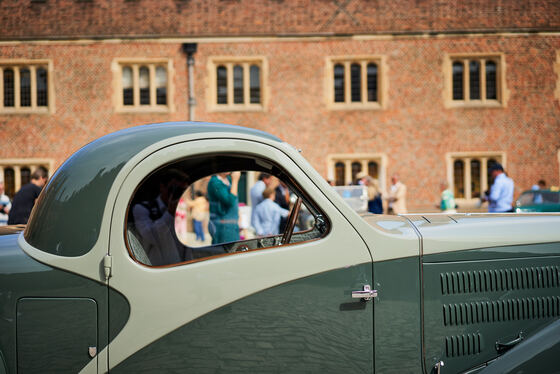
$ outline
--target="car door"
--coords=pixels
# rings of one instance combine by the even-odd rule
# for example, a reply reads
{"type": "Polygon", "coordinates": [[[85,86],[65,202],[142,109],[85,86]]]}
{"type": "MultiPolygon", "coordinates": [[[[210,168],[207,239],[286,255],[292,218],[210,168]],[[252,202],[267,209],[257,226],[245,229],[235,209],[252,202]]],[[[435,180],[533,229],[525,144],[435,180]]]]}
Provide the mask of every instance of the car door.
{"type": "MultiPolygon", "coordinates": [[[[282,150],[261,142],[224,138],[189,141],[163,148],[140,161],[127,176],[118,195],[114,209],[110,245],[113,271],[108,285],[126,297],[130,306],[130,316],[123,329],[109,344],[109,367],[111,372],[273,372],[373,372],[373,304],[352,297],[352,292],[372,284],[372,267],[370,254],[364,242],[349,223],[293,160],[302,157],[286,147],[282,150]],[[203,155],[229,155],[233,153],[256,159],[256,165],[265,164],[280,168],[297,187],[324,214],[329,226],[327,233],[318,239],[283,245],[157,267],[146,265],[134,259],[126,238],[126,223],[132,197],[144,178],[163,166],[173,162],[203,155]]],[[[111,317],[120,311],[110,308],[111,317]]]]}

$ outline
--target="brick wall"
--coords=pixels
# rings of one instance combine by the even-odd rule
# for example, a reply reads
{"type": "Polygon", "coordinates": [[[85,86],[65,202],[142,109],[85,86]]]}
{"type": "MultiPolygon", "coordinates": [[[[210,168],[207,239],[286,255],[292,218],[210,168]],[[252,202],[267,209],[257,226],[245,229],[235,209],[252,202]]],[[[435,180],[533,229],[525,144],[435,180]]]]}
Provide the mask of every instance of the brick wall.
{"type": "Polygon", "coordinates": [[[470,0],[443,1],[437,0],[403,0],[395,1],[361,0],[340,1],[332,0],[213,0],[47,0],[41,1],[19,0],[2,0],[0,4],[0,39],[27,38],[67,38],[115,36],[199,36],[238,35],[343,34],[430,32],[452,31],[511,30],[557,30],[560,26],[560,3],[555,0],[504,0],[500,1],[470,0]]]}
{"type": "MultiPolygon", "coordinates": [[[[326,177],[326,155],[334,153],[385,153],[388,157],[388,173],[398,172],[409,188],[409,205],[412,210],[431,208],[438,197],[439,181],[446,178],[445,152],[478,151],[506,151],[508,173],[515,179],[517,195],[543,177],[551,184],[559,185],[560,113],[559,101],[553,96],[558,81],[554,66],[560,46],[560,36],[519,35],[457,36],[436,38],[383,38],[364,40],[345,38],[313,40],[307,39],[252,41],[219,41],[200,43],[195,58],[196,119],[229,123],[261,129],[277,135],[302,150],[304,156],[326,177]],[[445,53],[474,53],[478,52],[504,53],[506,63],[506,82],[510,95],[506,108],[445,108],[443,96],[444,81],[443,66],[445,53]],[[269,106],[265,112],[212,112],[207,107],[207,59],[212,56],[258,56],[266,56],[268,63],[269,106]],[[328,110],[324,96],[326,56],[361,55],[367,54],[386,56],[388,92],[386,108],[381,110],[328,110]]],[[[85,143],[105,134],[128,126],[188,118],[186,59],[179,43],[125,41],[117,43],[97,42],[61,42],[10,44],[0,45],[0,55],[4,59],[32,58],[53,60],[56,109],[55,114],[22,114],[0,115],[0,128],[3,134],[0,158],[52,157],[59,163],[85,143]],[[114,111],[111,61],[120,57],[171,58],[174,66],[174,89],[175,113],[122,114],[114,111]]]]}

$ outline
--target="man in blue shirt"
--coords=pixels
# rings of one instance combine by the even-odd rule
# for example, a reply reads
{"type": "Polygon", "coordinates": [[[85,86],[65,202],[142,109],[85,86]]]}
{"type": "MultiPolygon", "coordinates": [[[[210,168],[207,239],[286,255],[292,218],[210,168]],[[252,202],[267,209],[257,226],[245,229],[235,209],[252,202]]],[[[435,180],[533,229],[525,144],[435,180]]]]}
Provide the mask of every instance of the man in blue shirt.
{"type": "Polygon", "coordinates": [[[497,163],[490,168],[491,176],[494,181],[486,198],[489,204],[488,207],[488,211],[497,213],[510,212],[514,212],[512,207],[514,188],[514,183],[512,179],[507,176],[501,164],[497,163]]]}
{"type": "Polygon", "coordinates": [[[289,213],[288,209],[281,208],[278,204],[274,202],[275,198],[275,189],[269,187],[264,190],[263,195],[263,201],[258,204],[254,210],[254,218],[253,225],[258,236],[279,235],[279,228],[281,217],[287,217],[289,213]]]}

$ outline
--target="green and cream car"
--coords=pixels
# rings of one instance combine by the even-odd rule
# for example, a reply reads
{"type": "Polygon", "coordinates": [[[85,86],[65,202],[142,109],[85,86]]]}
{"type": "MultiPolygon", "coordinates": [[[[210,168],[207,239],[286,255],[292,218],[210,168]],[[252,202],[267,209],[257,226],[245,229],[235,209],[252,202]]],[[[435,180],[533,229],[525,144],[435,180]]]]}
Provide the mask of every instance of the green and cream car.
{"type": "Polygon", "coordinates": [[[357,215],[294,148],[272,135],[242,127],[205,123],[162,123],[126,129],[106,136],[83,147],[59,168],[40,195],[26,228],[6,227],[0,239],[0,373],[464,373],[559,373],[560,367],[560,215],[548,214],[357,215]],[[169,226],[163,227],[152,242],[146,241],[134,208],[161,192],[161,176],[171,171],[185,177],[168,196],[177,196],[207,182],[210,176],[237,171],[271,174],[286,184],[293,197],[284,231],[276,235],[260,236],[242,235],[239,240],[223,242],[183,242],[169,226]],[[153,256],[153,251],[166,252],[172,248],[177,259],[153,256]]]}

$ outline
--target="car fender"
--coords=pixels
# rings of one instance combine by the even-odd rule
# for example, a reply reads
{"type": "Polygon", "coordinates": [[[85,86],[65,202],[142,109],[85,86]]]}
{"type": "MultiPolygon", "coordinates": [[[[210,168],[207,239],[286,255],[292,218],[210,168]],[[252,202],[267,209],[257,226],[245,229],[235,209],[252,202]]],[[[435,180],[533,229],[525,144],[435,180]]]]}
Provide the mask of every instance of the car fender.
{"type": "Polygon", "coordinates": [[[542,329],[532,336],[523,341],[487,366],[480,374],[503,373],[549,373],[558,372],[558,358],[560,354],[560,320],[556,320],[542,329]]]}

